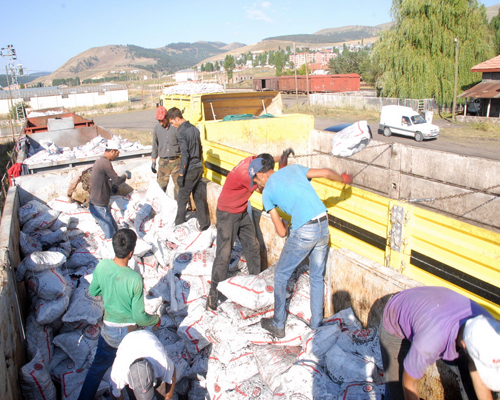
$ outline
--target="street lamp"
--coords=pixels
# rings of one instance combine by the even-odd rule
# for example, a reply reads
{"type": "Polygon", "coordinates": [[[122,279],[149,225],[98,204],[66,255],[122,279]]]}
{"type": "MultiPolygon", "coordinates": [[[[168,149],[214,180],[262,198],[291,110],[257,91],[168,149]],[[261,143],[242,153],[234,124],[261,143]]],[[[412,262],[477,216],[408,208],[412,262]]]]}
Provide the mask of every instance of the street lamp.
{"type": "Polygon", "coordinates": [[[452,112],[452,117],[453,123],[455,120],[456,98],[457,94],[457,90],[458,70],[458,51],[459,49],[458,38],[454,38],[455,48],[455,70],[454,91],[453,105],[452,112]]]}

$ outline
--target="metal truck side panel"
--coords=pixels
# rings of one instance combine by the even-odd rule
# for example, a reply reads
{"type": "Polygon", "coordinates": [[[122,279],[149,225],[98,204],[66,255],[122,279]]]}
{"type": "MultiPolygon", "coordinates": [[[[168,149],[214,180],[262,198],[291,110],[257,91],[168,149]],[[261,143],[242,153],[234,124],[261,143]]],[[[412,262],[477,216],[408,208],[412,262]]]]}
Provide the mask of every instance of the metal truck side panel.
{"type": "Polygon", "coordinates": [[[290,114],[272,118],[268,118],[233,121],[208,121],[203,124],[198,126],[203,137],[211,142],[222,143],[227,146],[243,150],[250,153],[257,154],[264,152],[272,154],[273,156],[280,155],[283,150],[289,147],[295,148],[308,148],[310,133],[313,128],[314,120],[313,116],[301,114],[290,114]]]}
{"type": "Polygon", "coordinates": [[[0,277],[1,281],[0,288],[0,308],[2,324],[0,330],[0,398],[18,400],[21,396],[18,380],[18,374],[20,369],[26,362],[24,343],[25,335],[22,322],[27,313],[27,300],[24,285],[16,283],[15,268],[20,262],[19,234],[20,230],[17,211],[20,205],[17,187],[9,187],[0,228],[0,277]]]}
{"type": "Polygon", "coordinates": [[[194,124],[203,121],[207,121],[222,120],[226,115],[241,114],[251,114],[258,116],[267,113],[277,116],[282,114],[282,104],[280,92],[254,92],[232,93],[181,95],[161,95],[161,101],[166,109],[177,107],[182,111],[184,118],[194,124]]]}

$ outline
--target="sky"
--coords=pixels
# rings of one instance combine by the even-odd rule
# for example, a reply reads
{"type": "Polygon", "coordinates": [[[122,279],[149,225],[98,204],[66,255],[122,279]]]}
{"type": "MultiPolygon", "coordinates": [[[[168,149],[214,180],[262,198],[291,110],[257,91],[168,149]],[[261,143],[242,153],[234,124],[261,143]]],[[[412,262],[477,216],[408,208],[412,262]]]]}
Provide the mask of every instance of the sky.
{"type": "MultiPolygon", "coordinates": [[[[148,0],[133,1],[129,0],[66,0],[62,1],[44,0],[29,0],[18,2],[12,0],[3,2],[1,10],[0,33],[0,48],[13,44],[17,54],[16,64],[22,64],[30,73],[54,71],[71,58],[90,48],[108,45],[124,45],[131,44],[148,48],[156,48],[178,42],[215,41],[226,43],[238,42],[246,44],[254,44],[268,37],[295,34],[311,34],[323,29],[354,25],[376,26],[391,21],[390,8],[393,0],[332,0],[328,1],[314,0],[271,0],[267,1],[211,0],[152,1],[148,0]]],[[[0,74],[5,74],[6,57],[0,57],[0,74]]],[[[500,0],[482,0],[486,7],[497,4],[500,0]]]]}

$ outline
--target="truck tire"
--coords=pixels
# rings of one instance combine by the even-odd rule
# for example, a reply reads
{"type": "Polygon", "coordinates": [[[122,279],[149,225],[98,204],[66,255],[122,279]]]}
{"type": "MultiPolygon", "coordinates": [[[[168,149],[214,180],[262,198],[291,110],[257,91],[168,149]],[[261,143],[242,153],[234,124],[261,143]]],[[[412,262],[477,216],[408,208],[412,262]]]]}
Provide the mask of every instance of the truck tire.
{"type": "Polygon", "coordinates": [[[392,133],[389,127],[384,127],[383,134],[384,136],[389,137],[393,134],[392,133]]]}
{"type": "Polygon", "coordinates": [[[414,137],[417,142],[422,142],[423,140],[423,134],[420,132],[418,131],[415,133],[415,137],[414,137]]]}

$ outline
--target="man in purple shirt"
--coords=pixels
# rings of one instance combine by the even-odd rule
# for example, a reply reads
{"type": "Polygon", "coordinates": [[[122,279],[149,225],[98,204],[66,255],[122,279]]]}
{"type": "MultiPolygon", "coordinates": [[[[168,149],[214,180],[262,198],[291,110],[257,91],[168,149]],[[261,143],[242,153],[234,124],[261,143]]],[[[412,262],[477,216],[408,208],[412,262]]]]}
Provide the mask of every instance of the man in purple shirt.
{"type": "Polygon", "coordinates": [[[426,368],[439,359],[451,364],[458,365],[465,388],[470,399],[474,399],[474,391],[478,399],[493,399],[491,391],[500,391],[500,323],[491,316],[483,307],[466,297],[444,287],[427,287],[423,286],[402,291],[391,298],[385,307],[379,335],[386,382],[386,400],[403,399],[419,399],[417,381],[424,375],[426,368]],[[468,368],[469,374],[462,374],[468,368]]]}

